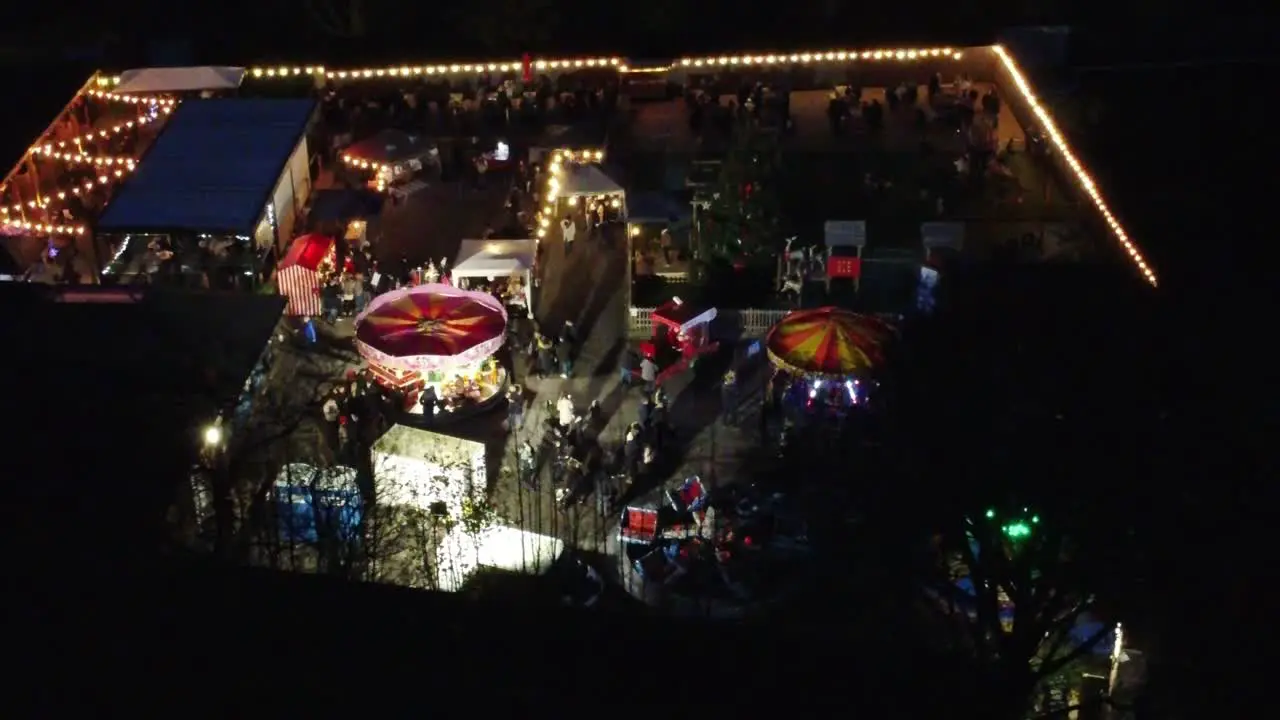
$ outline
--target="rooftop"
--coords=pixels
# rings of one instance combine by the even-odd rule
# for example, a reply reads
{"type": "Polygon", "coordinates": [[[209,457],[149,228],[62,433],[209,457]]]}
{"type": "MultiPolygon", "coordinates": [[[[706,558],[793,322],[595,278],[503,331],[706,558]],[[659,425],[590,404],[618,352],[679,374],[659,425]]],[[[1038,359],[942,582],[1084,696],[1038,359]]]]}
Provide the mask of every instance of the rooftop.
{"type": "Polygon", "coordinates": [[[135,172],[118,191],[96,226],[103,231],[163,231],[174,230],[251,235],[289,158],[304,133],[317,105],[311,99],[223,99],[190,100],[179,106],[135,172]]]}
{"type": "Polygon", "coordinates": [[[29,407],[43,423],[13,422],[6,439],[12,451],[6,459],[10,474],[28,480],[8,484],[6,508],[20,515],[21,532],[70,546],[67,552],[122,553],[140,533],[154,532],[191,465],[200,428],[237,399],[283,313],[285,302],[281,297],[231,293],[188,293],[153,290],[131,292],[90,288],[54,289],[43,285],[0,283],[0,299],[8,310],[0,319],[0,336],[7,347],[22,349],[12,353],[8,398],[19,418],[29,407]]]}
{"type": "MultiPolygon", "coordinates": [[[[1022,123],[1032,123],[1042,132],[1064,169],[1063,173],[1078,190],[1085,204],[1092,205],[1102,225],[1107,227],[1120,248],[1144,278],[1155,285],[1155,273],[1103,197],[1094,180],[1035,93],[1030,82],[1010,52],[1000,45],[970,48],[918,47],[814,50],[787,52],[728,53],[719,55],[678,57],[668,65],[636,67],[646,73],[665,73],[673,81],[687,80],[691,74],[715,74],[745,71],[771,73],[780,77],[813,78],[817,74],[876,72],[876,68],[904,64],[948,62],[986,64],[997,77],[996,83],[1007,102],[1019,104],[1022,123]]],[[[296,88],[307,88],[306,79],[318,76],[336,83],[377,82],[423,79],[459,79],[478,76],[519,77],[523,68],[520,58],[509,58],[440,64],[409,63],[379,67],[337,68],[313,63],[250,67],[246,84],[299,80],[296,88]]],[[[631,71],[628,58],[604,54],[592,57],[537,57],[529,59],[529,71],[556,74],[609,71],[623,73],[631,71]]],[[[102,77],[103,87],[110,87],[113,78],[102,77]]],[[[113,224],[123,229],[117,218],[113,224]]]]}

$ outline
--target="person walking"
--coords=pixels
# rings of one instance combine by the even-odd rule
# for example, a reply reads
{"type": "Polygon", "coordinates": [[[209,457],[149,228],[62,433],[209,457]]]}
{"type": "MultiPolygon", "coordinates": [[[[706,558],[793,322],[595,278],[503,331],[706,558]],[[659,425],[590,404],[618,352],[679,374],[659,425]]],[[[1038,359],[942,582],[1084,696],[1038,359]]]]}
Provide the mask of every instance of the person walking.
{"type": "Polygon", "coordinates": [[[570,216],[565,216],[561,222],[562,235],[564,244],[564,248],[565,255],[571,254],[573,245],[576,235],[576,225],[570,216]]]}

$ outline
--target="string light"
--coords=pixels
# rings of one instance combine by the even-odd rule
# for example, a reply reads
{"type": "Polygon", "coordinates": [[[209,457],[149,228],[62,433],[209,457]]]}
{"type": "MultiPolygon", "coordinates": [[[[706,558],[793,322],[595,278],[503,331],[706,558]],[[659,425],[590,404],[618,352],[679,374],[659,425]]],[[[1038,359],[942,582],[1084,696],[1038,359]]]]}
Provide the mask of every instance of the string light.
{"type": "Polygon", "coordinates": [[[933,59],[961,60],[963,53],[952,48],[900,48],[895,49],[861,50],[831,50],[823,52],[806,52],[802,53],[729,55],[679,58],[677,65],[685,67],[749,66],[788,64],[845,63],[865,61],[915,61],[933,59]]]}
{"type": "Polygon", "coordinates": [[[0,225],[19,229],[30,232],[51,235],[80,235],[86,233],[86,225],[58,225],[6,219],[0,221],[0,225]]]}
{"type": "Polygon", "coordinates": [[[94,81],[97,86],[103,88],[107,88],[117,86],[121,81],[121,76],[108,76],[98,75],[94,81]]]}
{"type": "MultiPolygon", "coordinates": [[[[281,79],[319,76],[331,80],[351,80],[401,78],[431,76],[470,75],[517,72],[523,69],[523,61],[516,59],[425,65],[405,65],[351,69],[330,69],[323,66],[297,66],[253,67],[249,69],[249,75],[254,78],[281,79]]],[[[622,58],[615,57],[594,57],[567,59],[542,59],[532,62],[532,67],[538,70],[617,69],[623,66],[622,58]]]]}
{"type": "Polygon", "coordinates": [[[1091,177],[1071,148],[1048,112],[1035,95],[1029,83],[1009,53],[999,44],[991,49],[1001,61],[1043,130],[1072,171],[1080,185],[1089,197],[1113,233],[1146,281],[1154,287],[1158,285],[1157,276],[1137,246],[1130,238],[1111,210],[1091,177]]]}
{"type": "Polygon", "coordinates": [[[547,186],[543,196],[543,204],[536,216],[537,227],[536,238],[538,242],[545,237],[555,213],[555,202],[559,196],[565,164],[586,164],[603,162],[604,152],[598,149],[560,149],[553,152],[547,170],[547,186]]]}
{"type": "Polygon", "coordinates": [[[35,146],[29,149],[33,153],[42,153],[55,152],[73,145],[108,138],[112,136],[155,121],[171,113],[176,105],[157,107],[157,113],[133,120],[129,120],[110,127],[90,131],[74,138],[35,146]]]}
{"type": "Polygon", "coordinates": [[[108,91],[94,89],[88,90],[86,94],[92,97],[105,100],[133,104],[169,106],[176,105],[177,100],[172,98],[128,95],[123,95],[108,91]]]}
{"type": "MultiPolygon", "coordinates": [[[[46,215],[59,214],[59,210],[50,208],[51,200],[48,196],[36,201],[30,201],[0,208],[0,224],[25,230],[51,234],[84,234],[86,227],[80,224],[52,224],[33,222],[9,216],[14,213],[23,213],[29,210],[43,210],[46,215]]],[[[69,195],[78,196],[121,178],[134,168],[121,167],[88,180],[66,191],[60,191],[55,194],[56,199],[65,200],[69,195]]]]}
{"type": "Polygon", "coordinates": [[[84,165],[88,164],[105,167],[112,167],[117,166],[132,170],[136,165],[137,161],[133,158],[121,156],[92,155],[87,153],[63,152],[46,147],[42,147],[31,151],[35,155],[75,165],[84,165]]]}

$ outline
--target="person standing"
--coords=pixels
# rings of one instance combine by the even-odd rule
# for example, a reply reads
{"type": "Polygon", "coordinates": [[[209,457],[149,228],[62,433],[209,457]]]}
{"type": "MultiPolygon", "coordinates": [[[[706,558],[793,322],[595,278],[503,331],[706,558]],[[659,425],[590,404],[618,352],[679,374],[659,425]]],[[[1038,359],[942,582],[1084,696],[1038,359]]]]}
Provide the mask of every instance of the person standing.
{"type": "Polygon", "coordinates": [[[339,444],[339,422],[342,414],[340,405],[335,395],[331,394],[326,400],[322,407],[326,440],[330,447],[337,451],[339,444]]]}
{"type": "Polygon", "coordinates": [[[304,339],[308,345],[313,346],[317,344],[318,338],[317,331],[314,320],[310,315],[302,317],[302,331],[304,339]]]}
{"type": "Polygon", "coordinates": [[[636,367],[636,354],[629,348],[624,351],[619,370],[621,383],[624,389],[629,389],[632,384],[636,367]]]}
{"type": "Polygon", "coordinates": [[[722,410],[727,425],[734,425],[737,421],[738,393],[736,373],[730,369],[723,377],[721,386],[722,410]]]}
{"type": "Polygon", "coordinates": [[[508,402],[508,420],[509,430],[513,433],[522,428],[524,412],[524,402],[523,391],[520,385],[514,383],[508,390],[507,396],[508,402]]]}
{"type": "Polygon", "coordinates": [[[640,366],[641,378],[644,384],[644,389],[646,396],[652,396],[655,390],[657,370],[657,366],[650,357],[644,357],[641,361],[640,366]]]}
{"type": "Polygon", "coordinates": [[[573,365],[573,360],[572,343],[562,337],[556,346],[556,350],[557,360],[562,378],[568,379],[572,375],[573,365]]]}
{"type": "Polygon", "coordinates": [[[576,235],[576,225],[570,216],[565,216],[561,222],[562,234],[566,256],[572,252],[572,248],[576,235]]]}

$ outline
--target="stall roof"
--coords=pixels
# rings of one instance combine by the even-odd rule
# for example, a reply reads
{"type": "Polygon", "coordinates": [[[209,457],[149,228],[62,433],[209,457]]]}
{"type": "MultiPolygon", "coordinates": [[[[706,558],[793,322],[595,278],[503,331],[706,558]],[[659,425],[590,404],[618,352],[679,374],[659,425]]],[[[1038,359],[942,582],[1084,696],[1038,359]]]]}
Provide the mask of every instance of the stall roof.
{"type": "Polygon", "coordinates": [[[485,444],[460,438],[397,424],[391,427],[375,441],[371,449],[375,454],[380,453],[387,456],[421,458],[430,455],[434,457],[451,457],[461,459],[469,459],[477,455],[484,456],[485,444]]]}
{"type": "Polygon", "coordinates": [[[279,264],[277,269],[282,270],[296,265],[314,271],[318,269],[321,262],[333,246],[335,239],[318,233],[311,233],[295,239],[279,264]]]}
{"type": "MultiPolygon", "coordinates": [[[[236,399],[272,336],[285,308],[284,298],[256,294],[55,287],[0,282],[0,300],[9,311],[0,318],[0,337],[11,346],[38,334],[39,343],[23,343],[6,367],[24,382],[11,383],[7,400],[28,415],[28,422],[16,422],[6,438],[15,450],[6,457],[6,469],[12,478],[38,478],[39,482],[14,482],[7,484],[6,507],[23,527],[6,526],[28,540],[118,562],[155,547],[164,537],[165,510],[174,500],[178,486],[188,480],[201,427],[236,399]]],[[[99,559],[99,567],[120,567],[99,559]]]]}
{"type": "Polygon", "coordinates": [[[381,212],[385,198],[384,194],[364,189],[353,189],[331,188],[313,191],[310,200],[309,221],[314,222],[341,221],[376,216],[381,212]]]}
{"type": "Polygon", "coordinates": [[[572,166],[568,173],[561,194],[565,196],[578,196],[623,193],[623,188],[596,165],[572,166]]]}
{"type": "Polygon", "coordinates": [[[483,277],[507,275],[532,268],[534,264],[536,253],[536,242],[530,239],[498,240],[463,240],[453,265],[452,274],[456,277],[483,277]]]}
{"type": "Polygon", "coordinates": [[[434,141],[420,135],[415,135],[394,129],[386,129],[370,137],[352,144],[343,151],[344,155],[380,164],[393,164],[408,160],[427,156],[437,149],[434,141]]]}
{"type": "Polygon", "coordinates": [[[196,67],[176,67],[142,68],[128,70],[122,73],[120,83],[114,88],[114,92],[125,94],[161,93],[235,89],[239,87],[245,74],[245,68],[225,66],[198,66],[196,67]]]}
{"type": "Polygon", "coordinates": [[[99,220],[97,230],[111,232],[186,231],[251,235],[289,158],[302,137],[315,109],[314,100],[225,98],[187,101],[180,105],[135,172],[119,190],[99,220]]]}

